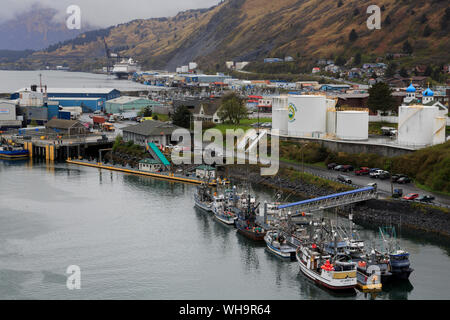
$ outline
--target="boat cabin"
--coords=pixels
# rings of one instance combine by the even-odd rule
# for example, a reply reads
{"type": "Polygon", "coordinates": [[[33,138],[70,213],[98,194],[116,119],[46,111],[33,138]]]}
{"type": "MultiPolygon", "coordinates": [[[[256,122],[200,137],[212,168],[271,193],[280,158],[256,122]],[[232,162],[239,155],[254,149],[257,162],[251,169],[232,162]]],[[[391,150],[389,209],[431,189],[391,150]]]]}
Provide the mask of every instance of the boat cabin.
{"type": "Polygon", "coordinates": [[[196,177],[201,178],[213,178],[213,180],[216,176],[216,169],[213,167],[206,165],[199,165],[195,170],[196,177]]]}

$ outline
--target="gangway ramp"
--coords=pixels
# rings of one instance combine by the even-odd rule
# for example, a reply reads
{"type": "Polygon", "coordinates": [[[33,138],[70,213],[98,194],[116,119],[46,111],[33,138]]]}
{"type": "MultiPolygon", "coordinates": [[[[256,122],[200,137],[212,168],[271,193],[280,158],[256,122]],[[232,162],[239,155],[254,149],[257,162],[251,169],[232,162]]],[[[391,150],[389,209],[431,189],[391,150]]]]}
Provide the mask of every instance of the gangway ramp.
{"type": "Polygon", "coordinates": [[[149,149],[149,151],[155,159],[160,161],[166,166],[170,166],[171,164],[154,143],[150,142],[148,143],[149,149]]]}
{"type": "Polygon", "coordinates": [[[315,198],[282,205],[278,206],[278,209],[286,209],[295,208],[295,212],[300,212],[292,215],[293,217],[301,214],[301,212],[311,212],[342,206],[377,198],[377,192],[376,187],[369,186],[364,188],[343,192],[315,198]]]}

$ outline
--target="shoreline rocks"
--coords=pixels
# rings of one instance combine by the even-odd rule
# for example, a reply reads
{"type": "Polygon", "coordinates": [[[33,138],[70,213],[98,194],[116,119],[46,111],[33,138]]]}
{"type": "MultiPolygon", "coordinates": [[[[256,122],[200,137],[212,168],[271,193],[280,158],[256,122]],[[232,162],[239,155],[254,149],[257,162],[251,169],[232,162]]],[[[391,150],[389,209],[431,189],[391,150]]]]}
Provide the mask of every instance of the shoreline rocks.
{"type": "MultiPolygon", "coordinates": [[[[353,213],[353,221],[360,225],[376,228],[380,226],[393,225],[407,232],[422,233],[445,238],[450,241],[450,212],[446,212],[446,209],[442,209],[428,205],[404,201],[385,199],[387,200],[376,199],[358,203],[351,206],[353,213]]],[[[322,196],[335,193],[334,190],[320,186],[303,182],[299,180],[295,181],[291,181],[288,177],[282,175],[262,177],[259,173],[259,169],[255,167],[248,168],[248,167],[236,165],[227,169],[227,173],[231,178],[248,181],[250,183],[256,185],[263,185],[275,189],[279,189],[296,194],[302,197],[307,198],[322,196]]],[[[340,215],[347,216],[350,210],[350,206],[342,208],[338,211],[340,215]]]]}

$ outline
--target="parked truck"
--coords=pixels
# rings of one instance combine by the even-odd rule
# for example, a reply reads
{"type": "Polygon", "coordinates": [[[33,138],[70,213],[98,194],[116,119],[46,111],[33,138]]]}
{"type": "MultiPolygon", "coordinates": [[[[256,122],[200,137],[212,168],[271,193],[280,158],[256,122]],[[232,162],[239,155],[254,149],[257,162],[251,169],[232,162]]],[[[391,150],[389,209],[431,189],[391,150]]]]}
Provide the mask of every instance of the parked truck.
{"type": "Polygon", "coordinates": [[[99,127],[106,122],[106,119],[104,117],[100,116],[93,116],[93,123],[94,127],[98,128],[99,127]]]}

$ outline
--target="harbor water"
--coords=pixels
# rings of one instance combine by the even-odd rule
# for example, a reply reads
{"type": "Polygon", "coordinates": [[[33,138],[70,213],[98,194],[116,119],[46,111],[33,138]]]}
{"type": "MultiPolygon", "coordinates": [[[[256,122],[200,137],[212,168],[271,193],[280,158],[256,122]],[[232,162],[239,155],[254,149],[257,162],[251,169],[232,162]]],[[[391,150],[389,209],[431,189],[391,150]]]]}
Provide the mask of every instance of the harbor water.
{"type": "Polygon", "coordinates": [[[133,91],[147,88],[147,86],[128,80],[119,80],[113,75],[98,74],[79,72],[72,72],[51,70],[33,71],[14,71],[0,70],[0,93],[11,93],[22,88],[28,87],[33,84],[39,85],[40,79],[40,75],[42,75],[42,84],[46,85],[50,88],[58,88],[62,87],[67,88],[115,88],[121,91],[133,91]]]}
{"type": "MultiPolygon", "coordinates": [[[[345,296],[333,294],[317,286],[302,275],[296,262],[283,261],[266,251],[264,245],[256,244],[238,234],[235,229],[217,222],[210,213],[199,211],[193,207],[193,194],[195,186],[164,181],[151,178],[62,163],[41,163],[29,161],[0,161],[0,299],[295,299],[449,299],[450,263],[450,247],[420,237],[400,236],[400,245],[411,253],[411,262],[414,269],[409,282],[385,288],[383,292],[373,295],[358,292],[345,296]],[[68,290],[66,270],[72,264],[81,268],[81,290],[68,290]]],[[[361,237],[375,243],[379,239],[375,230],[361,230],[361,237]]],[[[258,200],[271,199],[274,190],[257,190],[258,200]]],[[[348,223],[347,219],[341,219],[341,223],[348,223]]]]}

